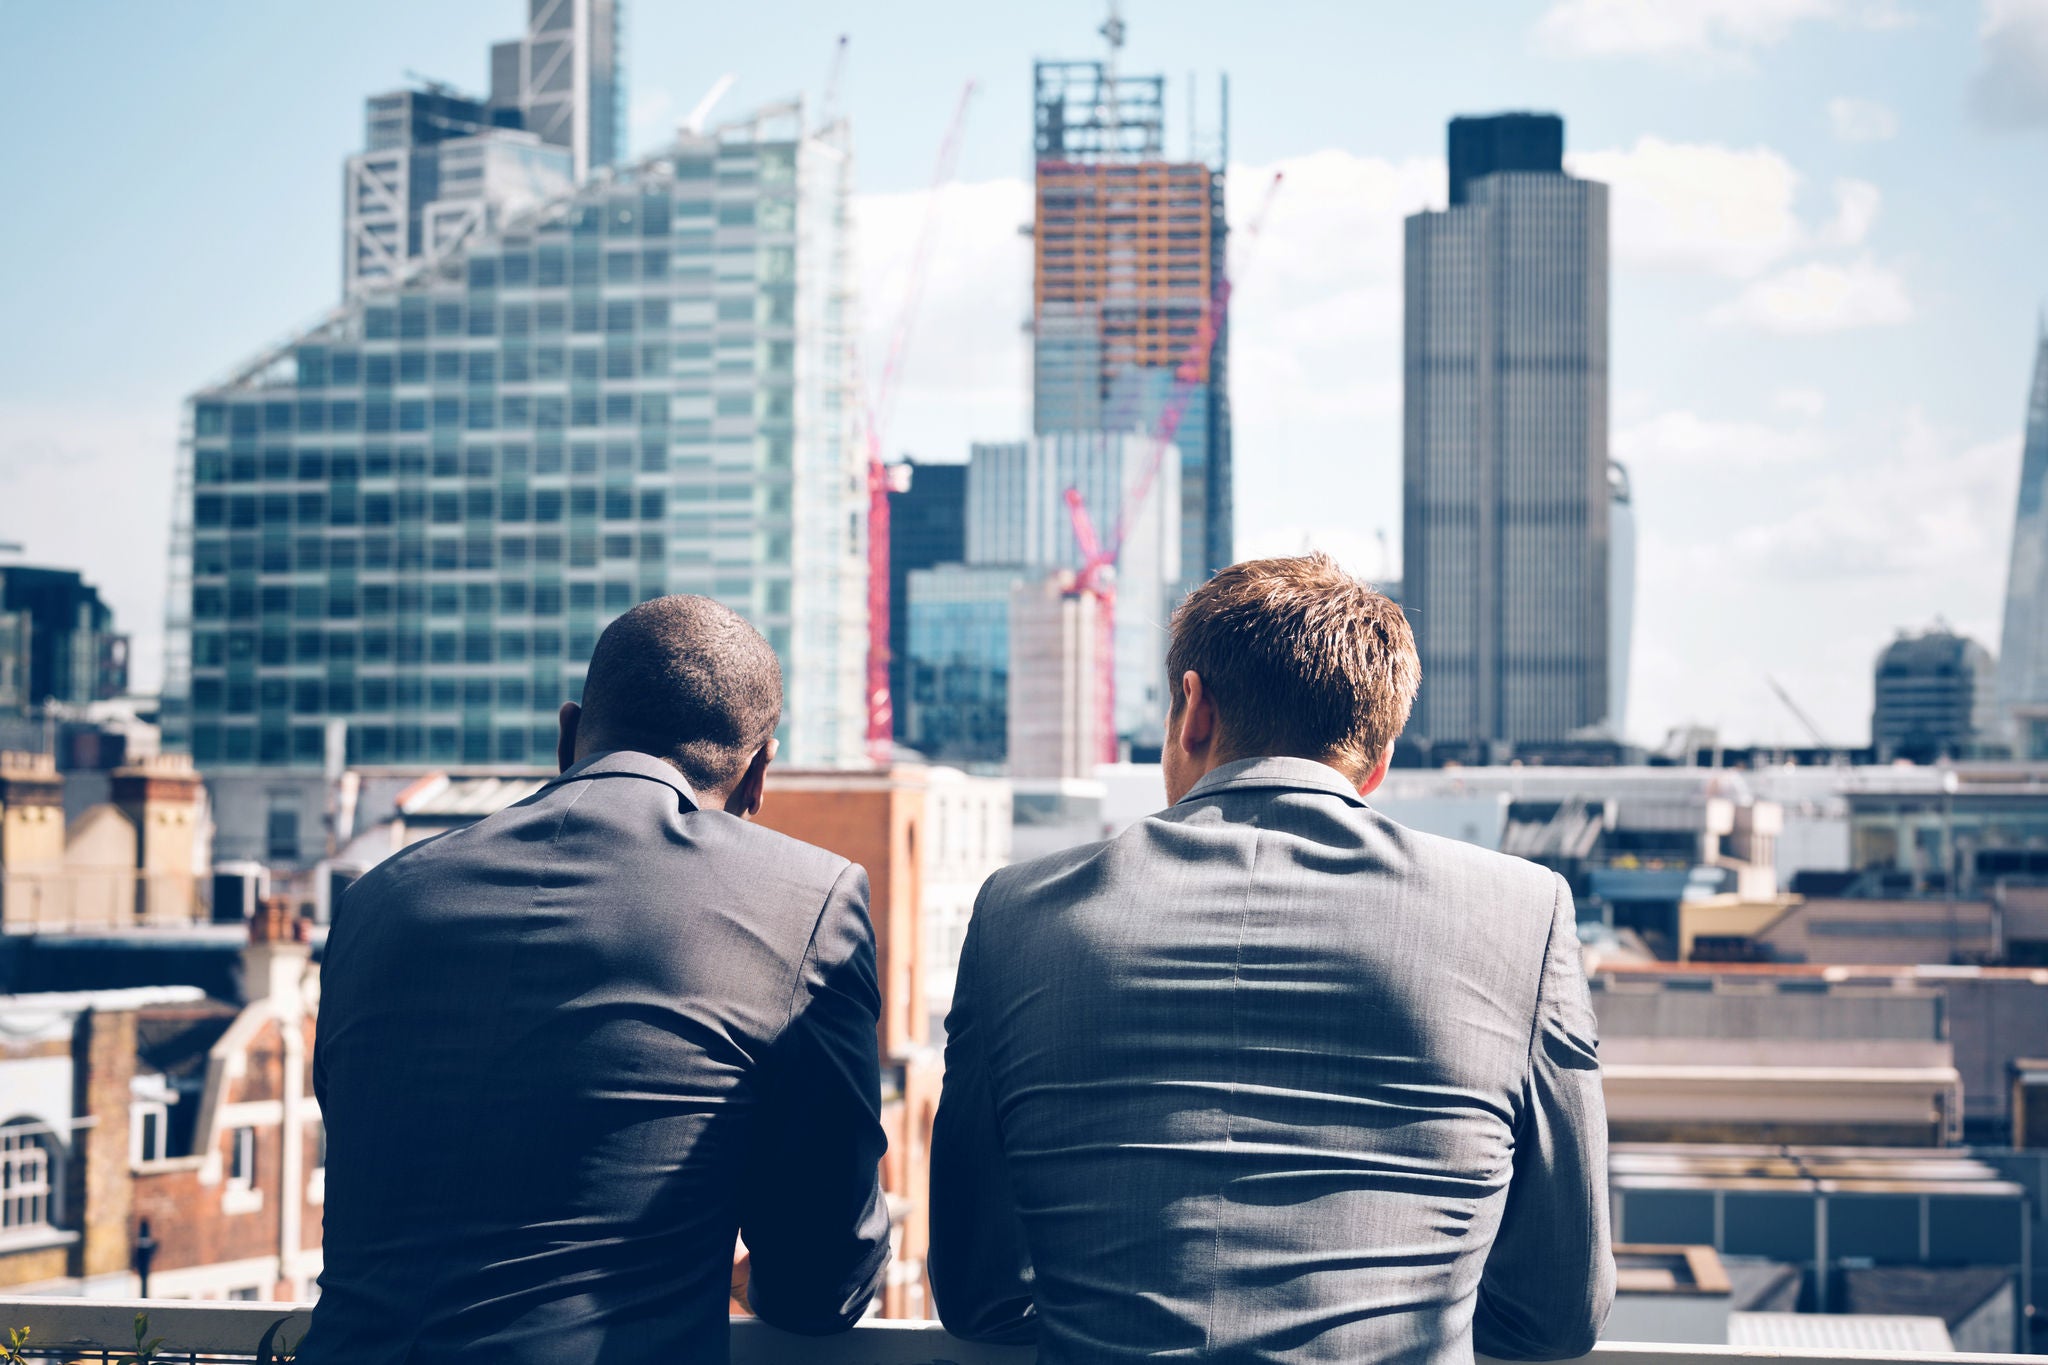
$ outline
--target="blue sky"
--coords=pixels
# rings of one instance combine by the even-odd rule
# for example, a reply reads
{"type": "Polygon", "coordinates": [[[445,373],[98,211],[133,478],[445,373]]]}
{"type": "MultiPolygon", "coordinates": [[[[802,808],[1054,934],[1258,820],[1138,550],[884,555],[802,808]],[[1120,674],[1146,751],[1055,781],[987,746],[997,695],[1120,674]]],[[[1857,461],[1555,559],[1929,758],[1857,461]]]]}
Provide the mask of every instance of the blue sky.
{"type": "MultiPolygon", "coordinates": [[[[1614,185],[1613,446],[1634,473],[1642,532],[1632,733],[1652,741],[1681,720],[1718,724],[1736,741],[1800,736],[1764,680],[1775,675],[1838,741],[1867,735],[1870,662],[1896,629],[1944,617],[1994,646],[2034,322],[2048,278],[2048,0],[1548,0],[1264,5],[1128,0],[1126,69],[1169,75],[1170,145],[1181,143],[1189,71],[1211,122],[1218,71],[1230,73],[1234,212],[1241,216],[1276,167],[1288,173],[1260,240],[1239,234],[1234,328],[1241,551],[1328,547],[1366,574],[1398,571],[1400,219],[1443,199],[1442,127],[1451,114],[1520,107],[1562,112],[1576,169],[1614,185]]],[[[0,539],[26,542],[31,561],[81,565],[107,589],[147,664],[155,657],[178,399],[322,312],[338,295],[340,160],[359,144],[362,97],[415,72],[481,87],[487,44],[518,29],[520,0],[178,6],[99,0],[19,9],[0,62],[1,167],[10,208],[0,226],[0,539]]],[[[1026,421],[1024,347],[1030,58],[1097,54],[1097,3],[967,7],[917,2],[711,6],[638,0],[626,20],[632,146],[651,148],[724,72],[738,77],[722,111],[821,87],[837,34],[852,36],[842,95],[857,130],[868,329],[886,333],[945,123],[964,80],[978,81],[957,180],[938,204],[939,239],[888,442],[928,458],[961,458],[968,440],[1013,435],[1026,421]]]]}

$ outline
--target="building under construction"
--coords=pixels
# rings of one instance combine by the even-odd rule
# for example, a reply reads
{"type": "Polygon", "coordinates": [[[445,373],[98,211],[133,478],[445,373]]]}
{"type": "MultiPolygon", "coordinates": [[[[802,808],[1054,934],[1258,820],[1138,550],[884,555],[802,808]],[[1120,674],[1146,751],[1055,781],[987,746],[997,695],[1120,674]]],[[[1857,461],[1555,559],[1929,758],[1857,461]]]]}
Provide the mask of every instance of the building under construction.
{"type": "MultiPolygon", "coordinates": [[[[1036,433],[1153,430],[1172,399],[1176,369],[1189,358],[1224,272],[1226,237],[1227,82],[1212,147],[1200,147],[1191,116],[1186,157],[1176,161],[1165,155],[1164,78],[1119,75],[1113,58],[1123,32],[1112,18],[1110,61],[1040,62],[1035,65],[1034,422],[1036,433]]],[[[1227,331],[1198,362],[1197,385],[1179,422],[1182,581],[1190,587],[1233,559],[1227,331]]]]}

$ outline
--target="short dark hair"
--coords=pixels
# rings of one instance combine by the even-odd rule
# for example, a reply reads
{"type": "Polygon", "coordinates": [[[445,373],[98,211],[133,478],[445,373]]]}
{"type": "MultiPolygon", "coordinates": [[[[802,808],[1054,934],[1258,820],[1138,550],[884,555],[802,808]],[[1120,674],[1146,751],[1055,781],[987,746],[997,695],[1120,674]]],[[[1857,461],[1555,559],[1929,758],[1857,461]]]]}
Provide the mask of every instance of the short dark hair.
{"type": "Polygon", "coordinates": [[[669,760],[699,791],[720,792],[735,783],[781,721],[783,676],[776,654],[761,634],[738,614],[711,599],[693,595],[669,595],[643,602],[614,620],[601,635],[592,654],[582,694],[580,729],[585,749],[631,749],[669,760]]]}
{"type": "Polygon", "coordinates": [[[1332,762],[1362,781],[1406,725],[1421,675],[1412,632],[1399,606],[1320,553],[1303,556],[1247,561],[1227,567],[1189,594],[1172,618],[1167,665],[1175,713],[1185,702],[1182,680],[1189,670],[1197,674],[1216,705],[1231,759],[1284,754],[1332,762]]]}

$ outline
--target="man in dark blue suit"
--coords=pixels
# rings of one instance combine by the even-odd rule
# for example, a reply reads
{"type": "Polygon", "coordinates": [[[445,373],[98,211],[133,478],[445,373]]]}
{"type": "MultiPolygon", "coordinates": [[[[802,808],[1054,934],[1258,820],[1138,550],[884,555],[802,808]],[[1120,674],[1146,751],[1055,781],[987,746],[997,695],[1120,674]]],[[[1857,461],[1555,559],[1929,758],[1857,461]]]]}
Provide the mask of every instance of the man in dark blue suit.
{"type": "Polygon", "coordinates": [[[326,954],[313,1079],[328,1132],[323,1291],[299,1359],[312,1365],[724,1360],[736,1233],[751,1251],[750,1305],[767,1322],[807,1334],[842,1331],[859,1317],[884,1277],[890,1224],[879,1186],[878,988],[865,872],[843,859],[747,822],[760,805],[782,705],[782,674],[769,644],[739,617],[708,599],[673,595],[634,607],[602,634],[578,705],[561,708],[560,778],[516,806],[390,859],[355,884],[341,904],[326,954]]]}

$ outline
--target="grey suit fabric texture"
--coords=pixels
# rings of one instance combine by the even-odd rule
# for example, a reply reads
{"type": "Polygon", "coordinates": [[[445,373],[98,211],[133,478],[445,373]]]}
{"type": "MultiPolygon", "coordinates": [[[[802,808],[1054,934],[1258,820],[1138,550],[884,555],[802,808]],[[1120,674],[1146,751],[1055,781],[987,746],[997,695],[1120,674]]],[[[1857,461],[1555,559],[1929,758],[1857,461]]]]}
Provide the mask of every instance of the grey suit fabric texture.
{"type": "Polygon", "coordinates": [[[727,1359],[729,1270],[735,1233],[743,1229],[753,1255],[752,1302],[764,1320],[804,1333],[840,1330],[859,1317],[886,1273],[890,1226],[877,1175],[885,1141],[879,1121],[878,988],[865,873],[845,860],[719,811],[703,811],[678,771],[649,755],[618,751],[587,758],[525,802],[387,860],[351,887],[339,907],[326,951],[314,1068],[327,1136],[323,1290],[297,1358],[304,1365],[457,1362],[660,1362],[727,1359]]]}
{"type": "Polygon", "coordinates": [[[984,1341],[1035,1342],[1050,1365],[1162,1358],[1215,1361],[1457,1362],[1474,1355],[1561,1359],[1590,1350],[1611,1304],[1614,1278],[1606,1199],[1606,1129],[1590,1004],[1568,888],[1556,874],[1524,861],[1411,831],[1373,811],[1335,769],[1307,760],[1269,757],[1217,767],[1181,802],[1110,840],[1002,870],[983,889],[970,924],[947,1030],[947,1066],[933,1149],[930,1274],[940,1315],[953,1333],[984,1341]]]}

